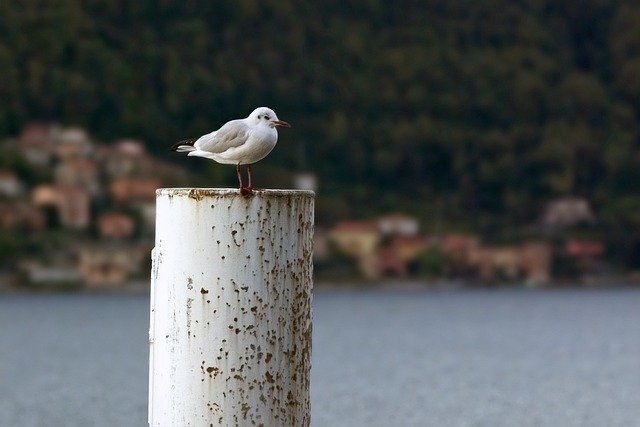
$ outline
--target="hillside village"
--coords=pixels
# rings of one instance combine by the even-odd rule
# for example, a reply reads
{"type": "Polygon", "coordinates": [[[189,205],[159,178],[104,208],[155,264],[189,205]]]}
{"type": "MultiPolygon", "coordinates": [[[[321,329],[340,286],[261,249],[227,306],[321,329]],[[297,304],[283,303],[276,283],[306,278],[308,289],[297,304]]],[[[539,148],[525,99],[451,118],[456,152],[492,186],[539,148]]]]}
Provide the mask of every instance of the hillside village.
{"type": "Polygon", "coordinates": [[[149,252],[152,244],[155,215],[155,190],[165,184],[184,182],[187,175],[184,170],[151,156],[140,141],[125,139],[106,144],[93,141],[85,130],[77,128],[66,128],[50,123],[33,123],[25,128],[17,139],[4,142],[2,149],[3,154],[17,159],[14,169],[0,169],[0,227],[4,233],[11,233],[26,240],[17,246],[27,245],[32,247],[28,255],[7,261],[11,254],[3,254],[3,267],[5,274],[17,274],[19,281],[36,286],[45,285],[73,286],[79,284],[92,288],[119,286],[137,278],[143,279],[147,276],[149,252]],[[19,176],[21,172],[32,179],[28,184],[19,176]]]}
{"type": "MultiPolygon", "coordinates": [[[[0,167],[0,228],[4,236],[0,268],[2,282],[37,287],[83,288],[94,289],[117,288],[136,283],[147,286],[155,216],[155,189],[164,186],[188,185],[189,175],[185,169],[150,155],[141,141],[124,139],[108,144],[94,141],[84,129],[65,128],[53,123],[32,123],[15,139],[5,141],[1,147],[4,167],[0,167]]],[[[604,244],[596,239],[556,238],[553,232],[593,224],[596,220],[587,200],[570,197],[549,202],[537,225],[541,236],[550,236],[501,245],[487,244],[477,235],[460,233],[423,234],[419,218],[397,212],[366,221],[346,220],[330,225],[318,224],[315,236],[316,275],[329,280],[362,279],[368,281],[417,278],[440,279],[462,279],[471,282],[523,281],[532,284],[545,284],[555,279],[560,264],[560,274],[573,279],[601,273],[606,269],[604,244]]],[[[305,174],[295,185],[308,187],[315,177],[305,174]]]]}
{"type": "MultiPolygon", "coordinates": [[[[316,232],[316,258],[322,263],[322,258],[331,256],[332,249],[348,256],[355,264],[357,274],[369,280],[402,279],[417,277],[432,279],[463,280],[469,283],[489,283],[522,282],[532,285],[545,285],[554,280],[586,280],[606,273],[607,267],[603,259],[606,246],[599,240],[573,238],[566,238],[554,243],[551,239],[527,239],[518,243],[497,245],[484,243],[481,238],[473,234],[453,233],[444,233],[440,235],[427,235],[420,233],[418,219],[397,212],[368,221],[342,221],[327,231],[316,232]]],[[[568,198],[549,203],[539,228],[549,230],[574,226],[592,221],[594,217],[584,199],[568,198]]]]}

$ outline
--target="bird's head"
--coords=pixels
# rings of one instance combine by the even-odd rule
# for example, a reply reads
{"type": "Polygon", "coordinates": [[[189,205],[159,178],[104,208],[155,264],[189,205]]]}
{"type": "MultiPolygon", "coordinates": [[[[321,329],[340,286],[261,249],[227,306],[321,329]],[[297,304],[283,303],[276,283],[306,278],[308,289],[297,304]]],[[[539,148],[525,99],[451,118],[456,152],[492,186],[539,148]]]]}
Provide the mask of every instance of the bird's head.
{"type": "Polygon", "coordinates": [[[258,107],[249,115],[248,119],[253,123],[258,124],[263,124],[271,128],[280,127],[292,127],[288,122],[280,120],[278,118],[274,111],[269,108],[265,107],[258,107]]]}

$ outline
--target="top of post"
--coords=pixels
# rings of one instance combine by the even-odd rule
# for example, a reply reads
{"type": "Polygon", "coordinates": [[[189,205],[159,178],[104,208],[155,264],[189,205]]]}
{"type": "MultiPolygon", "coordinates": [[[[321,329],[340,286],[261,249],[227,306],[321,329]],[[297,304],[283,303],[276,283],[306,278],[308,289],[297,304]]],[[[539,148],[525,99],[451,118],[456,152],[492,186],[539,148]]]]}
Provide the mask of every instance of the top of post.
{"type": "Polygon", "coordinates": [[[199,200],[206,197],[234,197],[238,196],[250,198],[253,197],[279,198],[289,198],[293,197],[314,198],[315,194],[313,191],[307,190],[273,189],[254,189],[252,195],[248,196],[241,195],[240,189],[220,188],[161,188],[156,190],[156,197],[166,196],[171,197],[187,197],[199,200]]]}

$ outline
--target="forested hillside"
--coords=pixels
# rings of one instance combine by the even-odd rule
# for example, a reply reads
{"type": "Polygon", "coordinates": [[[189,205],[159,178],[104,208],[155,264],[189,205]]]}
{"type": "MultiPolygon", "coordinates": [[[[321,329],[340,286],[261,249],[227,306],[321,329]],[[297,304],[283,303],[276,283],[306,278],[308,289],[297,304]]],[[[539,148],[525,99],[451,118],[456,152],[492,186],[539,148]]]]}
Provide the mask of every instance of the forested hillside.
{"type": "MultiPolygon", "coordinates": [[[[256,168],[257,178],[271,184],[291,170],[314,170],[320,177],[322,218],[350,215],[366,216],[382,210],[403,209],[449,224],[524,226],[534,220],[547,199],[570,194],[585,196],[594,204],[604,230],[629,239],[629,230],[640,227],[640,178],[638,120],[640,113],[640,9],[634,1],[473,0],[300,2],[287,0],[189,1],[84,1],[24,0],[0,2],[0,136],[14,135],[31,119],[52,119],[83,126],[104,139],[126,136],[143,138],[153,152],[162,153],[177,139],[210,131],[228,119],[244,116],[257,105],[269,105],[295,127],[282,133],[280,146],[256,168]]],[[[213,177],[228,170],[193,160],[192,165],[213,177]]],[[[233,171],[219,177],[233,183],[233,171]]]]}

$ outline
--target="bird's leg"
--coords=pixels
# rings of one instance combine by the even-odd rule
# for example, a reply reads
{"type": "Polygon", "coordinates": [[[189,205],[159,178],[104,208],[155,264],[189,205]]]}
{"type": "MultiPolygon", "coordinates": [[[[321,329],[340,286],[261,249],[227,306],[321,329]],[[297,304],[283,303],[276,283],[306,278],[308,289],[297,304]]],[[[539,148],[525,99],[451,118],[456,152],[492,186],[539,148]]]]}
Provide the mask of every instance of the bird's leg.
{"type": "Polygon", "coordinates": [[[243,187],[242,178],[240,168],[240,164],[239,162],[236,166],[237,177],[239,182],[239,187],[242,192],[243,187]]]}
{"type": "Polygon", "coordinates": [[[252,182],[249,165],[247,167],[248,173],[249,185],[248,187],[244,187],[242,183],[240,168],[240,164],[238,164],[237,167],[237,172],[240,185],[240,193],[245,196],[253,194],[252,193],[252,182]]]}
{"type": "Polygon", "coordinates": [[[253,189],[252,181],[251,164],[247,164],[246,169],[247,169],[248,183],[248,189],[251,190],[253,189]]]}
{"type": "Polygon", "coordinates": [[[236,166],[237,177],[239,182],[239,186],[241,190],[243,187],[242,178],[240,168],[240,164],[239,162],[236,166]]]}

